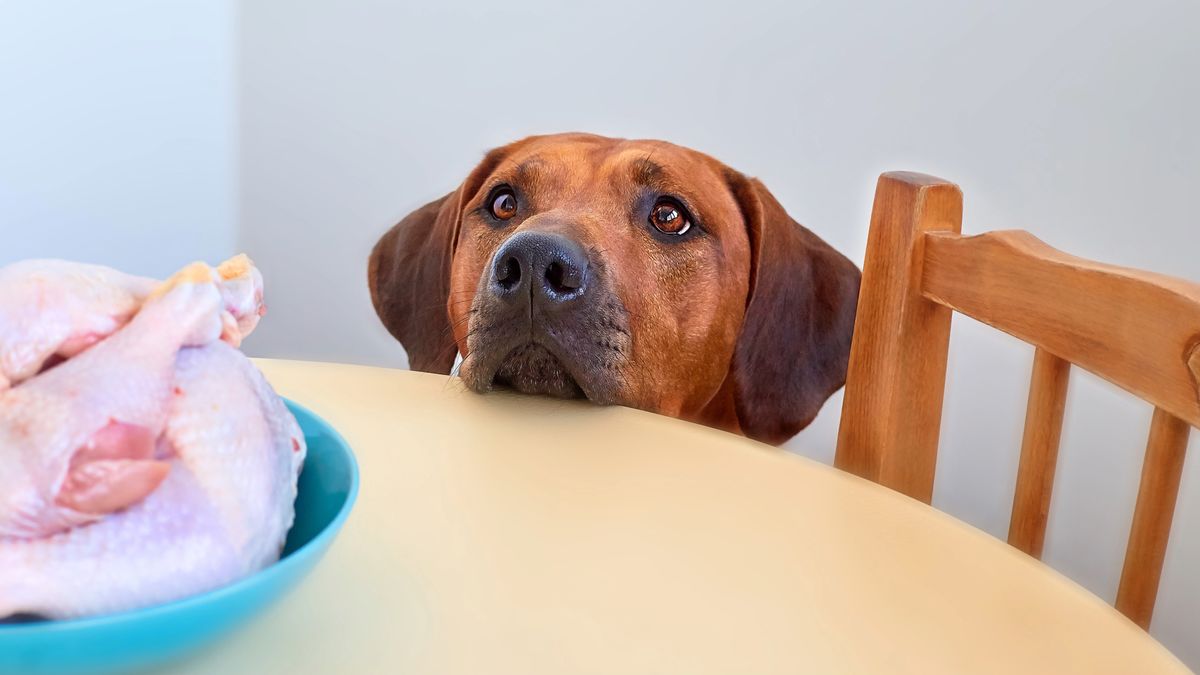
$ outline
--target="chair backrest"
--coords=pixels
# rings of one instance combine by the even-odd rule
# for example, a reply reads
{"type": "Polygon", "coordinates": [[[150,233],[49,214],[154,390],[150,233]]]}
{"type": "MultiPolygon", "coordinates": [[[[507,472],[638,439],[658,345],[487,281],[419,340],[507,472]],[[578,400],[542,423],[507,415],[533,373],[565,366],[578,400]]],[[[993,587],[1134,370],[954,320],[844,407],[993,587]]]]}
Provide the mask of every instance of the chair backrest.
{"type": "Polygon", "coordinates": [[[1045,534],[1071,364],[1108,380],[1155,406],[1116,607],[1144,628],[1150,624],[1191,425],[1200,427],[1200,284],[1152,273],[1096,263],[1061,253],[1024,231],[999,231],[973,236],[961,236],[962,194],[957,186],[941,179],[915,173],[887,173],[879,178],[872,215],[835,462],[837,466],[929,503],[932,496],[952,310],[968,315],[1035,346],[1033,371],[1008,542],[1040,559],[1045,534]]]}

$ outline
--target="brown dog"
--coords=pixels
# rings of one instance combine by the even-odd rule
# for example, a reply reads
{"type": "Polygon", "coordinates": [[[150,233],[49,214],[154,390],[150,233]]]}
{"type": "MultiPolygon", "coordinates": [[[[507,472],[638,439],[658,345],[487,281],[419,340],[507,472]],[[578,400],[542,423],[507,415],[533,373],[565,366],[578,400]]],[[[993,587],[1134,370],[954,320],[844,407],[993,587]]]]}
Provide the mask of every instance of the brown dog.
{"type": "Polygon", "coordinates": [[[374,248],[369,261],[369,285],[376,310],[387,328],[406,347],[412,369],[449,374],[459,352],[465,357],[459,373],[470,388],[481,393],[500,383],[519,391],[589,399],[601,404],[621,404],[692,420],[773,443],[781,443],[811,422],[825,400],[844,383],[860,277],[856,266],[790,217],[762,184],[701,153],[659,141],[611,139],[582,133],[528,138],[490,152],[455,191],[416,210],[387,232],[374,248]]]}

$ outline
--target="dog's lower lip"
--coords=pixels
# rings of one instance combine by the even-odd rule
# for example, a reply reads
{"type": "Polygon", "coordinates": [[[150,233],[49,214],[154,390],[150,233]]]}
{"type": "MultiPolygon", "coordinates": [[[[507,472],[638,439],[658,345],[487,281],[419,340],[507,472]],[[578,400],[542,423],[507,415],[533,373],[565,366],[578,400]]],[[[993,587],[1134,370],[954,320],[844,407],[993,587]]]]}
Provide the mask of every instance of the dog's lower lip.
{"type": "Polygon", "coordinates": [[[535,342],[531,342],[516,346],[503,358],[493,374],[490,382],[491,386],[504,386],[526,394],[543,394],[563,398],[587,398],[587,394],[569,368],[545,346],[535,342]]]}

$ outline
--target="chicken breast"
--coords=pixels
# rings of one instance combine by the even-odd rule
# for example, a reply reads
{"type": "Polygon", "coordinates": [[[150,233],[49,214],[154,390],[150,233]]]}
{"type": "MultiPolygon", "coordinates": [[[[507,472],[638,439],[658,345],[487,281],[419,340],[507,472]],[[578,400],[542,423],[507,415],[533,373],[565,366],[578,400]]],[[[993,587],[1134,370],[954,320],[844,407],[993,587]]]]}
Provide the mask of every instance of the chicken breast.
{"type": "Polygon", "coordinates": [[[165,437],[171,453],[185,464],[222,518],[225,535],[245,564],[244,571],[254,571],[277,559],[292,521],[297,481],[307,450],[302,432],[292,414],[249,359],[226,343],[217,343],[201,349],[182,349],[177,360],[172,403],[165,437]]]}

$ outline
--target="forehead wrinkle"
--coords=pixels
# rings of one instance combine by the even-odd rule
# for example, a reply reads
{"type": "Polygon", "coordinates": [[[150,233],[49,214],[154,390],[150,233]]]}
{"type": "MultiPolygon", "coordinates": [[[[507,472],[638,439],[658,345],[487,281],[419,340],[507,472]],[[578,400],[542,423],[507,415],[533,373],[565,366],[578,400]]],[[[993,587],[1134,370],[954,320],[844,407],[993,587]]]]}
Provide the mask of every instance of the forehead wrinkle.
{"type": "Polygon", "coordinates": [[[646,155],[631,163],[629,171],[631,177],[636,183],[645,184],[654,184],[660,181],[666,173],[664,167],[651,159],[653,151],[649,151],[646,155]]]}
{"type": "Polygon", "coordinates": [[[523,190],[528,195],[552,189],[561,182],[562,172],[557,165],[540,156],[532,156],[520,161],[510,158],[503,167],[494,173],[491,183],[509,183],[523,190]]]}
{"type": "Polygon", "coordinates": [[[512,174],[513,181],[524,183],[535,183],[541,174],[545,172],[546,162],[540,157],[533,157],[525,160],[516,166],[512,174]]]}
{"type": "Polygon", "coordinates": [[[656,160],[659,150],[665,149],[659,146],[635,148],[627,148],[611,155],[605,163],[610,180],[614,181],[627,180],[636,186],[648,188],[658,191],[683,195],[690,194],[698,187],[694,181],[683,178],[691,173],[691,162],[684,162],[684,168],[682,172],[672,169],[671,165],[656,160]]]}
{"type": "MultiPolygon", "coordinates": [[[[698,207],[695,193],[698,187],[694,182],[678,178],[668,167],[656,164],[652,167],[643,166],[639,163],[625,172],[624,177],[632,182],[635,186],[653,191],[678,197],[687,202],[691,202],[690,207],[694,209],[698,207]]],[[[616,176],[620,179],[621,173],[616,176]]]]}

